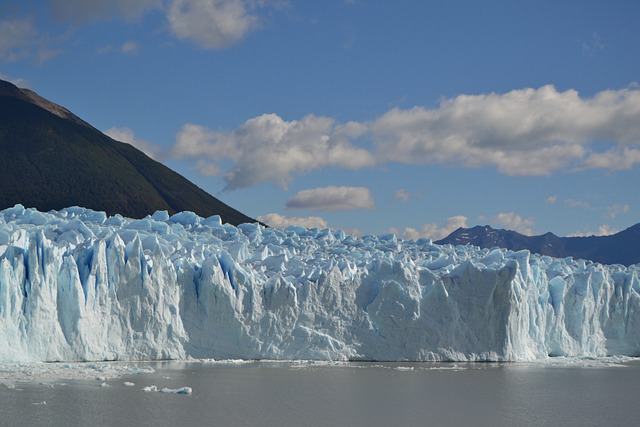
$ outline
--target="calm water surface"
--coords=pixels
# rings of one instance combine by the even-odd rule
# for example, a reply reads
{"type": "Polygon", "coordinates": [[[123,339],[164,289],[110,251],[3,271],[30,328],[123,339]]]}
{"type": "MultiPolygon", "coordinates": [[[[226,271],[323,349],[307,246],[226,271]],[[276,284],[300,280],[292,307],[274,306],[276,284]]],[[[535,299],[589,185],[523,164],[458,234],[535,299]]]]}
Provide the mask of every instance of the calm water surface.
{"type": "Polygon", "coordinates": [[[4,381],[0,386],[0,425],[15,426],[146,426],[403,426],[637,426],[640,419],[639,391],[640,377],[640,362],[633,361],[613,366],[555,366],[512,364],[374,363],[329,364],[256,362],[239,364],[165,362],[149,364],[156,372],[105,380],[39,381],[4,381]],[[191,395],[145,392],[142,387],[152,386],[173,389],[188,386],[193,390],[191,395]]]}

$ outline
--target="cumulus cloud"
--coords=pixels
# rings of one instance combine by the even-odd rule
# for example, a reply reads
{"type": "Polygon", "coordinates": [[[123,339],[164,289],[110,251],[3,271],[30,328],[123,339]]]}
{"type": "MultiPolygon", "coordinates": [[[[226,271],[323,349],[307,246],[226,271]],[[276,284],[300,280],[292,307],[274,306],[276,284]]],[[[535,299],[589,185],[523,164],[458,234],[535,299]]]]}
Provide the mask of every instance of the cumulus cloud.
{"type": "Polygon", "coordinates": [[[280,8],[282,3],[277,1],[269,2],[258,0],[91,0],[48,0],[53,14],[59,21],[78,25],[111,19],[122,19],[133,21],[142,17],[150,11],[158,11],[166,16],[169,33],[178,39],[190,41],[205,49],[221,49],[239,43],[252,31],[260,27],[259,16],[250,12],[262,8],[280,8]]]}
{"type": "Polygon", "coordinates": [[[134,133],[130,128],[124,127],[120,128],[116,127],[113,127],[103,132],[113,139],[118,141],[127,143],[135,147],[146,154],[150,157],[156,160],[161,160],[164,153],[163,147],[159,145],[143,140],[137,139],[134,133]]]}
{"type": "Polygon", "coordinates": [[[128,41],[124,43],[123,44],[120,49],[120,52],[126,54],[133,54],[137,53],[139,47],[137,43],[132,41],[128,41]]]}
{"type": "Polygon", "coordinates": [[[393,199],[396,200],[400,201],[405,202],[409,201],[411,197],[410,193],[403,188],[397,190],[394,194],[393,199]]]}
{"type": "MultiPolygon", "coordinates": [[[[391,162],[409,164],[445,164],[463,167],[494,167],[506,175],[548,175],[559,170],[570,172],[596,168],[628,169],[640,164],[640,92],[637,88],[603,91],[590,98],[581,97],[576,90],[558,91],[551,85],[535,89],[514,90],[503,94],[462,95],[442,100],[438,108],[415,107],[408,109],[395,108],[369,122],[336,123],[332,118],[309,115],[299,120],[286,121],[276,114],[265,114],[248,120],[236,129],[228,132],[213,131],[198,125],[186,124],[179,133],[174,151],[176,156],[216,165],[223,159],[231,160],[232,166],[226,177],[228,190],[270,182],[285,188],[295,175],[327,167],[358,169],[391,162]]],[[[398,201],[407,195],[398,192],[398,201]]]]}
{"type": "Polygon", "coordinates": [[[202,126],[191,124],[184,125],[178,134],[173,149],[173,156],[178,159],[186,158],[209,164],[216,164],[225,159],[233,161],[234,166],[225,176],[227,189],[231,190],[271,182],[283,188],[287,187],[294,174],[300,174],[326,167],[339,167],[349,169],[357,169],[374,165],[375,161],[371,153],[367,150],[351,144],[347,139],[360,131],[358,126],[353,124],[337,125],[333,119],[310,115],[298,121],[286,121],[275,114],[265,114],[249,120],[232,132],[212,131],[202,126]]]}
{"type": "Polygon", "coordinates": [[[591,207],[587,202],[580,200],[569,198],[568,198],[564,200],[564,204],[570,207],[575,208],[589,208],[591,207]]]}
{"type": "Polygon", "coordinates": [[[167,15],[171,31],[175,36],[181,39],[188,39],[195,42],[204,48],[215,49],[225,48],[241,41],[248,33],[257,27],[258,18],[247,11],[244,0],[173,0],[170,6],[167,15]]]}
{"type": "Polygon", "coordinates": [[[43,62],[54,57],[59,54],[59,50],[51,47],[51,42],[48,36],[39,33],[30,19],[26,18],[0,20],[0,60],[6,62],[14,62],[24,60],[34,60],[38,62],[43,62]]]}
{"type": "Polygon", "coordinates": [[[620,230],[613,228],[607,224],[603,224],[599,226],[598,231],[585,231],[577,232],[568,236],[569,237],[579,237],[600,236],[606,236],[615,234],[619,232],[620,230]]]}
{"type": "Polygon", "coordinates": [[[127,55],[133,55],[138,52],[139,46],[136,42],[128,41],[123,43],[120,47],[114,48],[114,46],[110,44],[104,47],[97,50],[97,54],[102,55],[107,54],[112,52],[121,53],[127,55]]]}
{"type": "Polygon", "coordinates": [[[604,169],[619,170],[630,169],[640,162],[640,149],[630,148],[626,147],[621,150],[617,149],[612,149],[608,151],[599,153],[590,153],[581,167],[581,169],[604,169]]]}
{"type": "Polygon", "coordinates": [[[582,47],[583,53],[587,56],[592,57],[604,50],[605,44],[603,40],[597,33],[593,33],[591,39],[586,41],[582,41],[582,47]]]}
{"type": "Polygon", "coordinates": [[[327,221],[321,217],[317,216],[301,217],[289,217],[276,213],[269,213],[257,217],[256,219],[261,222],[275,228],[285,228],[289,226],[299,226],[307,228],[321,228],[323,229],[328,227],[327,221]]]}
{"type": "MultiPolygon", "coordinates": [[[[329,224],[324,218],[317,216],[298,217],[296,216],[285,216],[278,213],[270,213],[256,217],[256,219],[261,222],[275,228],[285,228],[289,226],[298,226],[308,228],[317,228],[322,229],[329,228],[329,224]]],[[[358,228],[344,228],[343,231],[348,234],[360,237],[365,235],[364,231],[358,228]]]]}
{"type": "Polygon", "coordinates": [[[416,240],[420,238],[429,238],[435,241],[446,237],[459,228],[467,228],[468,217],[461,215],[457,215],[448,218],[444,224],[431,223],[423,225],[419,230],[411,227],[407,227],[402,231],[397,228],[393,227],[387,231],[407,240],[416,240]]]}
{"type": "Polygon", "coordinates": [[[30,86],[30,82],[28,80],[21,78],[15,78],[5,74],[1,73],[0,74],[0,79],[7,81],[15,85],[20,88],[27,88],[30,86]]]}
{"type": "Polygon", "coordinates": [[[513,212],[502,212],[492,218],[492,222],[499,224],[507,229],[515,231],[525,235],[532,235],[535,233],[531,227],[536,223],[531,219],[527,219],[513,212]]]}
{"type": "Polygon", "coordinates": [[[70,22],[76,24],[82,24],[112,18],[117,18],[134,19],[140,17],[148,10],[162,7],[163,0],[93,0],[89,1],[85,0],[49,0],[54,15],[59,21],[70,22]]]}
{"type": "Polygon", "coordinates": [[[327,211],[346,211],[360,209],[371,209],[375,208],[374,200],[368,188],[362,187],[332,186],[327,187],[310,189],[301,191],[289,198],[286,204],[286,209],[301,209],[327,211]]]}
{"type": "MultiPolygon", "coordinates": [[[[577,167],[586,156],[594,156],[588,145],[595,141],[607,141],[616,145],[612,153],[619,154],[624,146],[637,145],[640,140],[640,91],[632,89],[602,91],[592,98],[581,98],[576,90],[560,92],[550,85],[535,89],[521,89],[502,94],[463,95],[443,100],[437,110],[418,107],[407,109],[392,109],[371,124],[379,159],[404,163],[451,163],[469,167],[493,165],[507,175],[547,175],[556,170],[577,167]]],[[[595,156],[591,162],[597,163],[595,156]]]]}
{"type": "Polygon", "coordinates": [[[631,207],[627,204],[615,204],[608,207],[607,208],[607,213],[610,218],[614,219],[619,216],[624,215],[628,213],[631,207]]]}
{"type": "Polygon", "coordinates": [[[547,198],[545,202],[547,204],[555,204],[557,200],[557,196],[556,195],[552,195],[547,198]]]}

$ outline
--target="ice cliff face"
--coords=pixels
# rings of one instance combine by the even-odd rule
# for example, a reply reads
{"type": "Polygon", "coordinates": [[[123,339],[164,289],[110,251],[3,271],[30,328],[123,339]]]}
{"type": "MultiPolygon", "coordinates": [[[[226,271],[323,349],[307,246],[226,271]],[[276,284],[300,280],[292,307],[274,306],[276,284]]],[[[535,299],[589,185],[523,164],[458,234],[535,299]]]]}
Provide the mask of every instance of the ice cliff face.
{"type": "Polygon", "coordinates": [[[429,240],[401,241],[392,236],[356,238],[337,231],[298,228],[266,229],[256,224],[221,225],[219,217],[204,218],[185,212],[170,216],[164,211],[138,221],[79,208],[43,213],[18,206],[0,212],[0,361],[114,360],[184,358],[427,360],[528,360],[558,355],[575,356],[640,355],[640,294],[639,267],[605,266],[583,261],[535,256],[522,252],[433,245],[429,240]]]}

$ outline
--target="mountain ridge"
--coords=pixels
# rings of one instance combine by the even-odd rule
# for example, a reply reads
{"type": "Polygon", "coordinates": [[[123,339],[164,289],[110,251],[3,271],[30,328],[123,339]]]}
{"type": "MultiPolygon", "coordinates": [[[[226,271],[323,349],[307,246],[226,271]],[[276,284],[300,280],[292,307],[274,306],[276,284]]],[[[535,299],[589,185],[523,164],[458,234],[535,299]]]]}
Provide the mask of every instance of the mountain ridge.
{"type": "Polygon", "coordinates": [[[27,89],[21,89],[11,83],[0,80],[0,210],[18,204],[44,211],[57,210],[71,206],[79,206],[134,218],[141,218],[161,209],[172,213],[189,210],[203,217],[220,215],[223,221],[236,225],[256,221],[207,193],[185,178],[129,144],[112,139],[68,110],[27,89]]]}
{"type": "Polygon", "coordinates": [[[526,249],[534,253],[560,258],[571,257],[578,259],[585,259],[604,264],[621,264],[627,266],[640,263],[640,222],[628,228],[610,236],[594,236],[560,237],[550,232],[541,235],[527,236],[514,231],[501,229],[494,229],[488,225],[469,228],[459,228],[446,237],[433,243],[440,244],[464,245],[469,244],[483,248],[500,247],[512,250],[519,250],[526,249]]]}

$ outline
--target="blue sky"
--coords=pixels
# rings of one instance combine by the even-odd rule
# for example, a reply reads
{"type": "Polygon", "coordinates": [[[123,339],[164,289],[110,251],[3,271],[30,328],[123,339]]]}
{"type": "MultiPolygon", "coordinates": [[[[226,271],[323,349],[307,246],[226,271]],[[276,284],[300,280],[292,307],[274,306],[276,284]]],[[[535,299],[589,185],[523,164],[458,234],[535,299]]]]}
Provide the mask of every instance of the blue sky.
{"type": "Polygon", "coordinates": [[[232,206],[273,226],[300,225],[340,228],[356,233],[382,233],[393,231],[405,238],[441,238],[458,227],[485,224],[536,235],[551,231],[559,235],[609,234],[639,222],[640,146],[640,3],[636,1],[484,1],[246,0],[24,0],[0,2],[0,76],[64,106],[116,139],[132,143],[232,206]]]}

